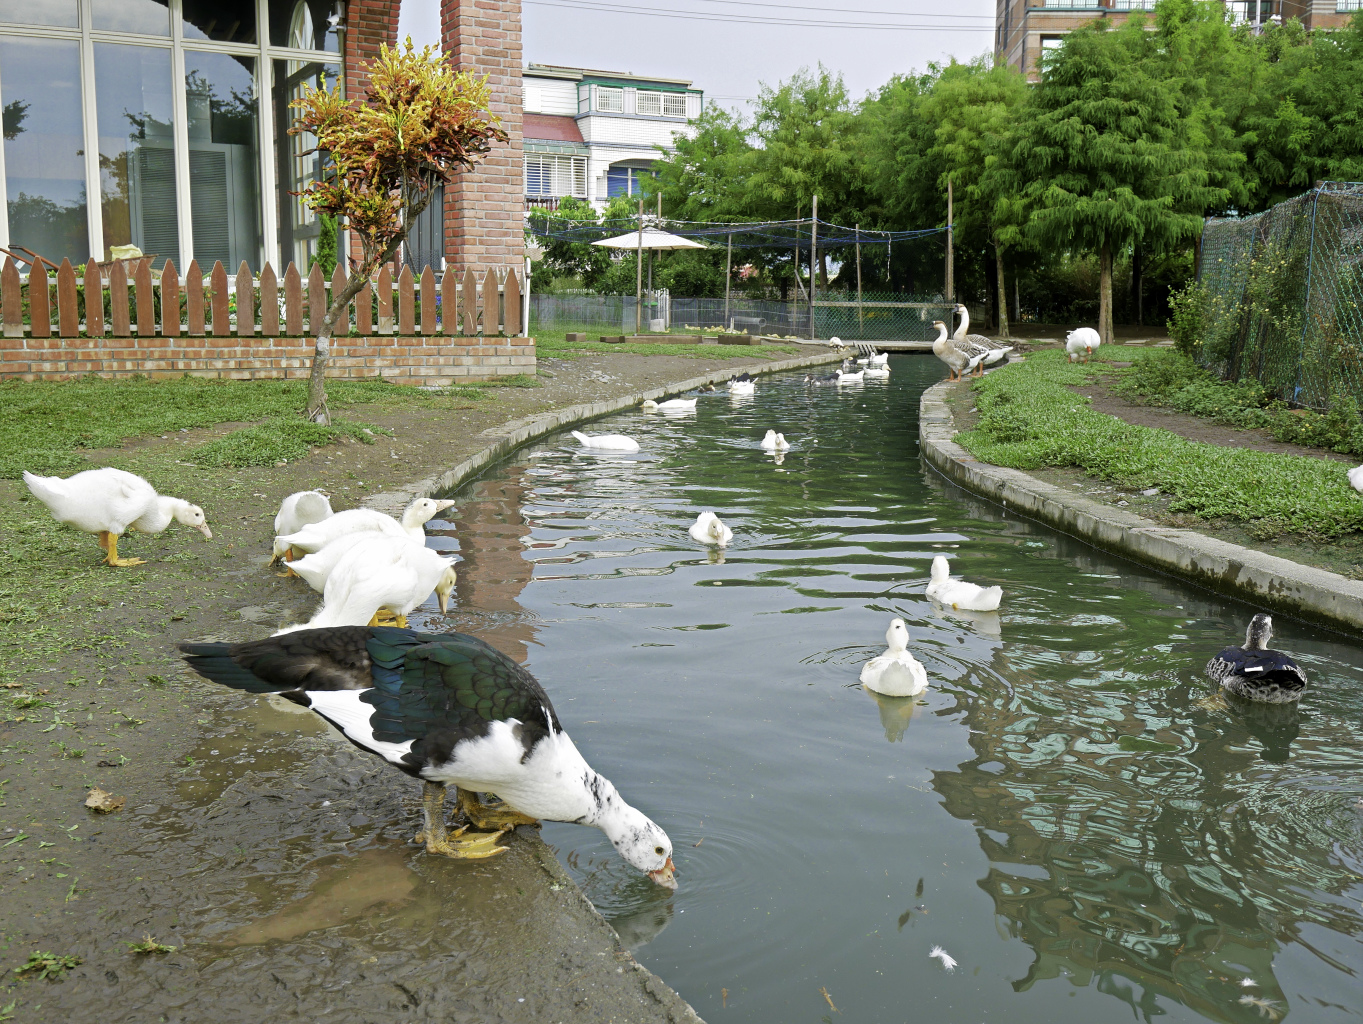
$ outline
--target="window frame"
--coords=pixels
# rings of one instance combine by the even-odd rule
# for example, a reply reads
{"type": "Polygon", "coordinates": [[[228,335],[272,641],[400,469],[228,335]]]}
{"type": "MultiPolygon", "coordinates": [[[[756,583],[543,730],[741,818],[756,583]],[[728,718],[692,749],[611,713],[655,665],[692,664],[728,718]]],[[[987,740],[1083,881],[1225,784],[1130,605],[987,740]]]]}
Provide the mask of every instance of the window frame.
{"type": "Polygon", "coordinates": [[[625,91],[623,87],[614,87],[598,85],[594,87],[596,94],[594,110],[605,113],[624,113],[624,95],[625,91]],[[603,102],[607,95],[618,101],[619,107],[608,107],[603,102]]]}

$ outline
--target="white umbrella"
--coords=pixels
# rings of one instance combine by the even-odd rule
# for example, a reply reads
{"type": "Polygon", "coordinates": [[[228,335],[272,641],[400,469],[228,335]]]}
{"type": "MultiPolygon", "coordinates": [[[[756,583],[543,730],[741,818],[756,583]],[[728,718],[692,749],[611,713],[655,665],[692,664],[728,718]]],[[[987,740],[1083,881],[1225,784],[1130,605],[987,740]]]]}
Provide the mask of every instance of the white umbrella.
{"type": "Polygon", "coordinates": [[[641,324],[642,306],[642,253],[643,249],[656,250],[669,250],[705,248],[704,244],[655,228],[642,226],[642,200],[640,206],[640,216],[641,226],[633,232],[607,239],[599,240],[590,244],[624,250],[634,249],[637,255],[639,272],[636,289],[636,331],[641,324]]]}

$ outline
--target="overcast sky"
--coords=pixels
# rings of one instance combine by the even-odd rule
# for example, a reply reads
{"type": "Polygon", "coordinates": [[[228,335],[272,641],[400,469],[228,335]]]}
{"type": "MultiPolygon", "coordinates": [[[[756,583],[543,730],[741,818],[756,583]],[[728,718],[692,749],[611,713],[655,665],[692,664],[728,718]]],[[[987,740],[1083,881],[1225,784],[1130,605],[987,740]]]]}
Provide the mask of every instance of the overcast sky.
{"type": "MultiPolygon", "coordinates": [[[[756,96],[760,82],[774,85],[802,67],[821,63],[842,75],[854,99],[878,87],[895,74],[921,70],[931,61],[966,60],[992,49],[994,0],[957,0],[953,3],[910,0],[803,0],[742,3],[731,0],[611,0],[522,0],[524,61],[584,67],[690,80],[710,98],[729,108],[756,96]]],[[[410,34],[418,45],[438,42],[439,0],[402,0],[400,36],[410,34]]]]}

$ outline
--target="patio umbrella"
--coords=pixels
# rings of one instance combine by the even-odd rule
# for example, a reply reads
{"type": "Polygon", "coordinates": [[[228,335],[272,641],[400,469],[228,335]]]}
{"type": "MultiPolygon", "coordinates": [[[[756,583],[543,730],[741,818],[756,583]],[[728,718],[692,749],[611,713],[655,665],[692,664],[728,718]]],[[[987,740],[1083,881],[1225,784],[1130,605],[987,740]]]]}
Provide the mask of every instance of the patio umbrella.
{"type": "Polygon", "coordinates": [[[640,271],[636,287],[636,330],[640,328],[642,311],[642,253],[643,249],[656,250],[669,250],[705,248],[704,244],[659,229],[642,226],[633,232],[607,239],[599,240],[590,244],[616,249],[635,249],[640,271]]]}

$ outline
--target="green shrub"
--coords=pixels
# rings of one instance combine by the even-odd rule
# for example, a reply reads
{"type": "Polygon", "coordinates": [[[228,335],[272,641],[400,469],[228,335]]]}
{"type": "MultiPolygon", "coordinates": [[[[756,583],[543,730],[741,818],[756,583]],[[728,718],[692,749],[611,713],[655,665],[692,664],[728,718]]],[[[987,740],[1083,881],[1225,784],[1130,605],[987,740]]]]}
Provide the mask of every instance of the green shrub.
{"type": "Polygon", "coordinates": [[[358,423],[336,421],[326,426],[299,419],[277,418],[261,424],[235,431],[221,438],[197,446],[191,453],[191,460],[200,466],[236,468],[254,466],[268,466],[305,457],[312,449],[346,437],[372,445],[375,434],[372,429],[358,423]]]}
{"type": "Polygon", "coordinates": [[[1166,323],[1171,337],[1175,340],[1178,352],[1186,356],[1193,354],[1198,343],[1203,340],[1209,301],[1208,289],[1195,279],[1179,290],[1171,290],[1169,297],[1170,316],[1166,323]]]}

